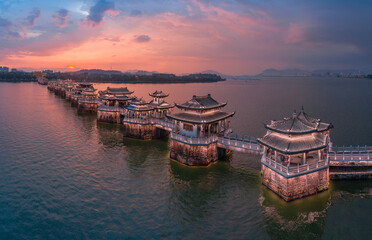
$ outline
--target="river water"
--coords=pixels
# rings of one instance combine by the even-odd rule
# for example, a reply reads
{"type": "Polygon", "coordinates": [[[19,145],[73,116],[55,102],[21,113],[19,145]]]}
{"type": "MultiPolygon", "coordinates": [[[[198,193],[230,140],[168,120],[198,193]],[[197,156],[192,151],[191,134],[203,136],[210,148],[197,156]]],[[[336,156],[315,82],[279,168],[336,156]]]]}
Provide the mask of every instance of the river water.
{"type": "MultiPolygon", "coordinates": [[[[35,83],[0,83],[0,239],[368,239],[372,233],[372,181],[332,181],[328,191],[313,196],[287,203],[261,185],[259,156],[234,152],[228,160],[219,162],[207,167],[186,167],[169,159],[169,150],[166,139],[149,141],[123,139],[121,125],[97,123],[94,114],[79,114],[69,103],[49,92],[46,88],[35,83]]],[[[289,115],[304,106],[306,112],[334,125],[331,135],[333,145],[372,145],[372,81],[365,79],[310,78],[275,78],[256,81],[230,81],[216,83],[194,84],[95,84],[96,88],[103,89],[107,86],[126,86],[136,94],[150,101],[149,93],[157,89],[171,93],[167,101],[180,103],[190,99],[193,94],[210,94],[219,101],[227,101],[226,111],[237,111],[231,122],[234,132],[261,137],[265,132],[263,124],[289,115]]]]}

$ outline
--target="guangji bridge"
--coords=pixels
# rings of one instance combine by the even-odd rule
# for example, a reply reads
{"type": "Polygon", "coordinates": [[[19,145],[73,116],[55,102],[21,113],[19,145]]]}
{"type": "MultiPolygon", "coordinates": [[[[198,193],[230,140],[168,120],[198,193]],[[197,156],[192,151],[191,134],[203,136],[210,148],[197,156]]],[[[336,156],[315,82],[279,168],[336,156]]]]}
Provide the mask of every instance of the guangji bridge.
{"type": "Polygon", "coordinates": [[[210,94],[202,96],[194,96],[189,100],[180,104],[170,104],[165,101],[169,94],[158,91],[148,94],[153,98],[150,102],[138,97],[132,96],[134,92],[124,88],[108,88],[97,93],[92,84],[83,82],[77,83],[67,80],[60,80],[48,82],[48,89],[72,102],[72,106],[77,106],[79,112],[92,112],[97,113],[97,121],[110,123],[123,124],[123,136],[138,139],[149,140],[169,136],[170,158],[187,165],[194,166],[205,166],[225,156],[228,152],[235,151],[250,153],[261,154],[262,176],[262,183],[285,200],[288,201],[327,190],[329,185],[329,179],[358,178],[372,178],[372,147],[365,146],[349,147],[333,147],[330,137],[330,132],[333,126],[309,115],[302,108],[298,113],[294,112],[291,116],[265,125],[267,132],[261,139],[237,134],[231,128],[229,119],[236,113],[223,111],[226,104],[216,101],[210,94]],[[170,110],[176,107],[176,111],[170,110]]]}

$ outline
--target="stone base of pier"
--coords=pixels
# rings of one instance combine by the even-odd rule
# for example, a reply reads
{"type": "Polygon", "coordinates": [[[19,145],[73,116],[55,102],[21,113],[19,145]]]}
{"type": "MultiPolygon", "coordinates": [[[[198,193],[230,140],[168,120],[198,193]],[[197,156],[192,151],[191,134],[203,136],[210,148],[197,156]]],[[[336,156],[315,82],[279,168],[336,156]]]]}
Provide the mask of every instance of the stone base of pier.
{"type": "Polygon", "coordinates": [[[169,133],[170,132],[158,128],[154,126],[156,125],[150,124],[144,124],[128,123],[124,122],[123,125],[123,136],[126,137],[145,140],[157,139],[162,138],[168,135],[169,133]]]}
{"type": "Polygon", "coordinates": [[[206,166],[213,162],[225,157],[230,151],[225,149],[219,148],[217,147],[217,143],[212,143],[208,145],[191,145],[171,139],[169,140],[170,152],[170,158],[179,162],[186,165],[193,166],[206,166]]]}
{"type": "Polygon", "coordinates": [[[71,93],[66,93],[66,96],[65,97],[67,101],[71,101],[72,95],[71,93]]]}
{"type": "Polygon", "coordinates": [[[309,173],[295,177],[287,178],[262,164],[262,184],[264,185],[274,192],[286,201],[290,201],[311,195],[327,190],[329,185],[329,169],[324,169],[314,172],[309,173]]]}
{"type": "Polygon", "coordinates": [[[115,123],[120,124],[122,120],[120,113],[121,112],[117,112],[111,111],[113,112],[105,111],[98,110],[97,113],[97,121],[100,122],[115,123]]]}
{"type": "Polygon", "coordinates": [[[81,113],[93,113],[97,112],[97,103],[78,103],[78,112],[81,113]]]}
{"type": "Polygon", "coordinates": [[[71,100],[71,106],[73,107],[77,107],[78,105],[78,98],[74,97],[72,97],[71,100]]]}

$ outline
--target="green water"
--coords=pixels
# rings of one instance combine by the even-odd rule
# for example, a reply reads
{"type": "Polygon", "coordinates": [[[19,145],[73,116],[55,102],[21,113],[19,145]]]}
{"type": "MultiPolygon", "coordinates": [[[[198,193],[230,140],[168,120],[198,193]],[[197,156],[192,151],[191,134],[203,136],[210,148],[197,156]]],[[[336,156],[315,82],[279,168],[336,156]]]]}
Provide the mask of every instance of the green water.
{"type": "MultiPolygon", "coordinates": [[[[368,239],[372,233],[372,181],[345,181],[331,182],[329,190],[317,195],[287,203],[261,185],[259,156],[239,153],[233,153],[228,159],[206,167],[187,167],[170,160],[167,139],[151,141],[140,141],[122,138],[122,129],[120,125],[98,124],[94,115],[77,113],[68,102],[48,92],[45,87],[32,83],[0,83],[0,239],[368,239]]],[[[311,79],[282,78],[257,81],[233,81],[203,84],[151,84],[125,85],[137,95],[150,99],[148,93],[157,89],[171,93],[167,101],[180,103],[189,99],[194,94],[211,94],[218,100],[227,102],[226,111],[237,111],[231,123],[236,132],[253,136],[262,136],[265,132],[263,124],[290,114],[303,105],[308,113],[334,124],[331,136],[334,145],[372,145],[372,93],[372,81],[361,79],[311,79]]],[[[107,86],[125,86],[116,84],[95,84],[96,88],[103,89],[107,86]]]]}

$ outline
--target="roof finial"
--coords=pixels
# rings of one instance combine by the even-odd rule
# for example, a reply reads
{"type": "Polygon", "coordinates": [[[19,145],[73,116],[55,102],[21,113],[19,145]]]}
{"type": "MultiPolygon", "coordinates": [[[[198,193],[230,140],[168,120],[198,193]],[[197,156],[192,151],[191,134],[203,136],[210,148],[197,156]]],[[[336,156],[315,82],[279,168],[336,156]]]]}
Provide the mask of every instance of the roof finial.
{"type": "Polygon", "coordinates": [[[296,117],[297,115],[296,110],[294,110],[293,115],[293,117],[296,117]]]}
{"type": "Polygon", "coordinates": [[[304,107],[302,105],[301,109],[304,113],[304,107]]]}

